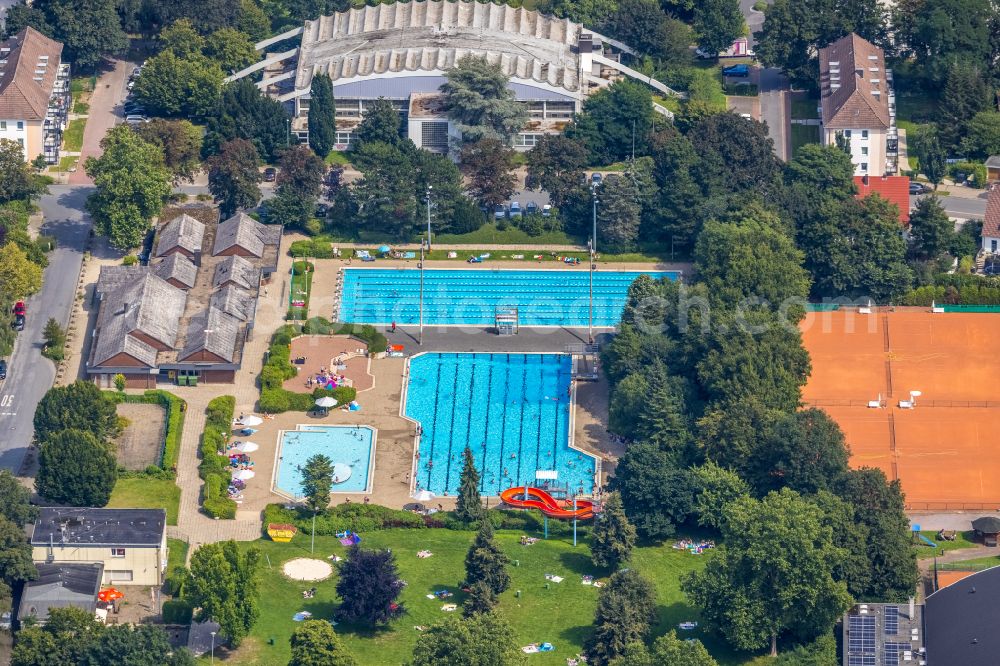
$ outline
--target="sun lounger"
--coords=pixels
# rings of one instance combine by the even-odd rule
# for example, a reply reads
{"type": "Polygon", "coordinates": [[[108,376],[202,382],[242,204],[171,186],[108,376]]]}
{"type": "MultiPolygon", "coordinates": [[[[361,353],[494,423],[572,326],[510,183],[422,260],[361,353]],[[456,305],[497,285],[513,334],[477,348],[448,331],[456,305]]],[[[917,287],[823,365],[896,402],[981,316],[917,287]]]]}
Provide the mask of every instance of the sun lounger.
{"type": "Polygon", "coordinates": [[[455,604],[446,604],[442,606],[441,610],[445,612],[453,612],[457,610],[457,605],[455,604]]]}

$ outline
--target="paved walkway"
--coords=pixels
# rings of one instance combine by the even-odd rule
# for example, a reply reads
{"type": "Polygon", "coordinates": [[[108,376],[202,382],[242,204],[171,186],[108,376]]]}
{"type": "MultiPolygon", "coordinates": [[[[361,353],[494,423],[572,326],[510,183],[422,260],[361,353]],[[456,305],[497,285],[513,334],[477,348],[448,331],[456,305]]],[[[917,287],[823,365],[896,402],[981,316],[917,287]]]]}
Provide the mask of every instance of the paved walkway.
{"type": "Polygon", "coordinates": [[[99,157],[102,153],[100,142],[110,128],[114,126],[119,119],[115,112],[115,108],[125,98],[127,78],[133,67],[131,63],[121,60],[115,60],[113,69],[104,73],[98,80],[93,94],[90,99],[89,117],[84,131],[83,144],[77,170],[70,175],[69,184],[91,184],[92,180],[85,174],[84,165],[89,156],[99,157]]]}

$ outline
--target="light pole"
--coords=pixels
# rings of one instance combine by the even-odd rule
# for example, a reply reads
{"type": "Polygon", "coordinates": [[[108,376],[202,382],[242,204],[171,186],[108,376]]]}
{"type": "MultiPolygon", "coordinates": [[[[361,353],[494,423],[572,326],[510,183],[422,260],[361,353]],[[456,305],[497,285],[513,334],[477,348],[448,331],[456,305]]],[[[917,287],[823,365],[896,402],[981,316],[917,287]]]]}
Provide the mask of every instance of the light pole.
{"type": "Polygon", "coordinates": [[[214,651],[216,631],[211,631],[211,663],[214,664],[214,651]]]}
{"type": "Polygon", "coordinates": [[[421,239],[420,248],[419,279],[420,284],[419,293],[419,322],[418,345],[422,345],[423,319],[423,302],[424,280],[425,247],[426,239],[421,239]]]}
{"type": "Polygon", "coordinates": [[[593,289],[594,271],[596,266],[595,259],[596,252],[597,206],[598,202],[597,193],[597,185],[592,183],[592,235],[589,243],[590,267],[589,276],[590,274],[589,313],[588,336],[590,345],[594,343],[593,326],[593,289]]]}
{"type": "Polygon", "coordinates": [[[431,245],[431,197],[433,186],[431,185],[427,185],[425,200],[426,202],[427,228],[427,235],[426,239],[429,252],[431,245]]]}

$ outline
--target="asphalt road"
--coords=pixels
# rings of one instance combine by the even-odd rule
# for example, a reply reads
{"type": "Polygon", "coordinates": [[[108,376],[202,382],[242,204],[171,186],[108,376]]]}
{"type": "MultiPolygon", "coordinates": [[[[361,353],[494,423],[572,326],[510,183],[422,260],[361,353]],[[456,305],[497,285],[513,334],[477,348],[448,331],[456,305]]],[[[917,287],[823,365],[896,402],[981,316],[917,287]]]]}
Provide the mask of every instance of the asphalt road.
{"type": "Polygon", "coordinates": [[[85,186],[50,185],[50,194],[43,196],[39,202],[45,217],[42,233],[57,238],[57,247],[49,256],[49,265],[45,270],[42,290],[27,300],[26,328],[19,334],[10,360],[7,378],[0,383],[0,468],[18,470],[33,436],[33,415],[37,403],[54,382],[54,365],[40,355],[43,329],[48,319],[53,317],[63,325],[67,323],[73,303],[84,250],[91,224],[83,215],[84,203],[92,188],[85,186]]]}
{"type": "MultiPolygon", "coordinates": [[[[940,197],[942,205],[949,216],[970,219],[982,219],[985,214],[987,200],[985,192],[976,198],[949,196],[940,197]]],[[[910,196],[911,211],[919,197],[910,196]]]]}

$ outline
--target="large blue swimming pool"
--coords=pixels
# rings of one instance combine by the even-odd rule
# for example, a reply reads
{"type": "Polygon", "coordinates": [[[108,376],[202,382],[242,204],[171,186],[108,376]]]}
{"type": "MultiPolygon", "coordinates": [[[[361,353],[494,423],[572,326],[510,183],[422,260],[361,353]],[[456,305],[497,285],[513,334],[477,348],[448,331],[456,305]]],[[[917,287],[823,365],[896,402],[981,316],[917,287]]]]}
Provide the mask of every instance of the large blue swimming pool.
{"type": "Polygon", "coordinates": [[[277,490],[293,498],[303,496],[301,470],[309,458],[316,454],[326,455],[334,464],[335,476],[331,492],[366,492],[369,487],[369,474],[373,452],[374,433],[372,428],[363,426],[301,425],[295,431],[282,431],[275,484],[277,490]]]}
{"type": "MultiPolygon", "coordinates": [[[[584,327],[588,325],[590,278],[587,270],[473,270],[429,269],[424,271],[424,323],[430,325],[493,325],[498,307],[517,306],[520,324],[526,326],[567,326],[584,327]]],[[[378,324],[417,324],[419,320],[420,271],[415,269],[346,268],[339,317],[344,322],[378,324]]],[[[594,326],[612,327],[618,324],[630,284],[641,274],[677,279],[678,272],[603,271],[594,272],[594,326]]]]}
{"type": "Polygon", "coordinates": [[[420,423],[423,429],[416,469],[416,484],[439,495],[456,495],[463,463],[462,453],[467,443],[472,450],[480,476],[480,491],[487,495],[496,495],[510,487],[534,482],[536,470],[554,470],[558,472],[557,484],[585,494],[593,493],[595,459],[569,447],[570,414],[571,356],[559,354],[459,354],[428,353],[416,356],[410,361],[405,414],[420,423]]]}

